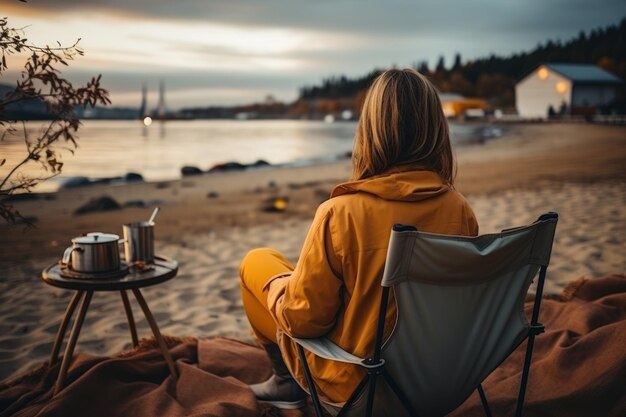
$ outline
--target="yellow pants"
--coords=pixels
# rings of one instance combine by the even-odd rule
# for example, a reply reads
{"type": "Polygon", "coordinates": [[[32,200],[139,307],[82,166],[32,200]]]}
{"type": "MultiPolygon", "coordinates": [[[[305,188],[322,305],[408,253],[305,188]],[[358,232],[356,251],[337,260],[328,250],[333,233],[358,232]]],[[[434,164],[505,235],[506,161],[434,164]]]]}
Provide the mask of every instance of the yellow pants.
{"type": "Polygon", "coordinates": [[[240,267],[240,282],[243,306],[252,328],[259,342],[263,344],[277,343],[276,335],[277,327],[269,311],[267,303],[267,290],[263,292],[263,288],[269,279],[279,274],[293,271],[294,267],[280,252],[270,248],[261,248],[250,251],[244,258],[240,267]]]}

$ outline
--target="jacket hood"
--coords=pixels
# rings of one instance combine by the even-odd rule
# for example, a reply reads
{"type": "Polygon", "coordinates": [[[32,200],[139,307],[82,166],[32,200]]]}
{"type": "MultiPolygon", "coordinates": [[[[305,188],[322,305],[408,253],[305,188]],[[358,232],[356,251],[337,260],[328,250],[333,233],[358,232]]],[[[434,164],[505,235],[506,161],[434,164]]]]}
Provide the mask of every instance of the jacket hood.
{"type": "Polygon", "coordinates": [[[449,186],[445,184],[437,173],[412,167],[405,167],[393,169],[383,174],[365,179],[343,183],[334,188],[331,194],[331,198],[346,194],[361,192],[369,193],[386,200],[401,201],[405,201],[410,202],[423,200],[437,196],[449,191],[449,186]]]}

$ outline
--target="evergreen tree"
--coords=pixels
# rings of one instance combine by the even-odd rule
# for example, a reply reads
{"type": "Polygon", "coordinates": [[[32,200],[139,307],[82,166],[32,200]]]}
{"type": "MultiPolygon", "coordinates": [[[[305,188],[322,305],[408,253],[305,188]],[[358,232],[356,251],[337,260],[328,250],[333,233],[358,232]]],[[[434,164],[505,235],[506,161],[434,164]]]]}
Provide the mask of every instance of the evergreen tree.
{"type": "Polygon", "coordinates": [[[462,65],[461,61],[461,57],[460,53],[456,53],[455,55],[454,62],[452,69],[454,71],[456,71],[460,69],[462,65]]]}
{"type": "Polygon", "coordinates": [[[445,72],[445,59],[443,55],[442,54],[439,58],[439,59],[436,66],[436,72],[445,72]]]}
{"type": "MultiPolygon", "coordinates": [[[[456,53],[451,70],[446,69],[444,56],[440,56],[432,73],[426,61],[420,61],[415,64],[416,69],[423,74],[427,74],[441,92],[456,92],[466,95],[473,95],[490,100],[496,105],[511,105],[514,101],[514,86],[517,81],[541,64],[547,62],[580,63],[598,65],[621,78],[626,80],[626,17],[619,24],[595,29],[588,33],[580,31],[577,36],[568,41],[550,40],[528,52],[515,53],[507,57],[496,56],[492,54],[488,57],[462,63],[461,54],[456,53]]],[[[300,99],[337,98],[353,98],[368,88],[374,78],[380,74],[380,70],[375,70],[359,78],[348,78],[344,76],[325,78],[320,85],[304,87],[300,90],[300,99]]],[[[620,96],[626,96],[626,92],[622,91],[620,96]]]]}
{"type": "Polygon", "coordinates": [[[430,73],[430,70],[428,66],[428,62],[424,60],[421,60],[416,68],[419,73],[427,75],[426,74],[430,73]]]}

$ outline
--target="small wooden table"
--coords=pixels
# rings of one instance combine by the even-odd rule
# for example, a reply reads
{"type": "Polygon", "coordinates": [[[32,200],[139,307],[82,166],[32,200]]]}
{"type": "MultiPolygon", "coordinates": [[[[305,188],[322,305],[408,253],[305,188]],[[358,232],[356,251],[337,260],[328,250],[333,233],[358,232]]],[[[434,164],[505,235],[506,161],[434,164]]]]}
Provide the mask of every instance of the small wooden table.
{"type": "Polygon", "coordinates": [[[126,291],[131,290],[140,306],[164,357],[173,378],[177,380],[177,373],[171,356],[154,318],[145,300],[140,291],[141,288],[161,283],[176,276],[178,269],[178,261],[161,257],[155,257],[155,261],[148,269],[140,271],[135,270],[131,267],[126,275],[114,278],[69,278],[62,275],[61,267],[58,263],[49,266],[42,271],[42,278],[45,283],[53,286],[76,291],[67,307],[57,333],[49,361],[50,365],[55,364],[66,332],[67,326],[78,304],[82,300],[78,315],[73,324],[55,385],[53,395],[57,394],[63,387],[67,373],[81,328],[94,292],[101,291],[119,291],[121,296],[128,321],[134,348],[138,345],[137,332],[128,296],[126,291]]]}

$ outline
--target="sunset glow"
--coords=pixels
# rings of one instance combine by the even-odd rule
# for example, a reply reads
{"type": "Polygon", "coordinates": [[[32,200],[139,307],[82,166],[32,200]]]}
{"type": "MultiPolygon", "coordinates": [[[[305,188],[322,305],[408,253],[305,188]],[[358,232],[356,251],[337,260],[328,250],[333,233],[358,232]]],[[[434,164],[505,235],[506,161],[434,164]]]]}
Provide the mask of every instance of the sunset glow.
{"type": "MultiPolygon", "coordinates": [[[[13,27],[23,27],[28,40],[40,45],[59,43],[70,46],[79,38],[85,55],[76,59],[64,73],[70,80],[83,82],[92,76],[102,74],[103,84],[110,92],[113,106],[138,106],[141,99],[141,84],[147,84],[149,101],[155,99],[160,81],[165,83],[168,108],[179,108],[198,105],[227,105],[259,102],[269,93],[281,101],[294,101],[301,87],[316,83],[329,76],[358,76],[377,68],[412,66],[423,60],[433,67],[441,56],[449,67],[456,53],[460,52],[464,61],[494,53],[504,55],[527,49],[548,38],[567,38],[613,20],[614,13],[608,5],[594,5],[594,20],[584,11],[572,10],[566,26],[543,25],[541,30],[520,32],[516,29],[532,24],[535,28],[558,4],[546,3],[536,8],[527,8],[513,16],[498,1],[487,1],[488,15],[478,14],[464,2],[456,0],[456,6],[443,9],[435,2],[426,2],[420,5],[395,1],[387,2],[347,0],[339,3],[270,1],[264,3],[248,0],[202,2],[151,0],[103,1],[93,0],[60,0],[54,4],[10,1],[3,5],[4,13],[13,27]],[[493,36],[496,27],[486,30],[493,22],[511,29],[493,36]]],[[[17,79],[24,61],[22,56],[8,56],[9,69],[0,82],[8,83],[17,79]]],[[[547,76],[540,70],[539,77],[547,76]]]]}
{"type": "Polygon", "coordinates": [[[151,68],[155,66],[164,68],[246,70],[252,66],[277,70],[291,70],[305,63],[287,56],[289,52],[305,49],[328,49],[334,47],[329,41],[310,33],[276,29],[258,29],[212,24],[152,21],[136,21],[126,18],[112,19],[106,16],[99,16],[85,20],[76,15],[68,15],[59,22],[27,17],[11,18],[16,26],[27,27],[28,38],[37,43],[50,43],[57,40],[63,44],[71,44],[81,37],[80,45],[88,52],[72,66],[76,68],[88,68],[97,65],[103,68],[120,68],[125,65],[138,69],[151,68]],[[59,24],[65,27],[72,27],[73,34],[58,31],[59,24]],[[51,39],[49,33],[55,33],[55,38],[51,39]]]}
{"type": "Polygon", "coordinates": [[[348,414],[421,415],[528,414],[568,417],[624,415],[626,317],[626,297],[626,18],[623,0],[574,1],[423,0],[0,0],[0,405],[0,416],[190,416],[241,417],[265,415],[324,416],[323,409],[348,414]],[[398,283],[398,302],[415,310],[399,309],[388,297],[398,283]],[[281,335],[308,337],[306,356],[297,342],[281,335]],[[331,363],[322,349],[344,358],[348,363],[331,363]],[[375,385],[378,374],[393,388],[375,385]]]}

